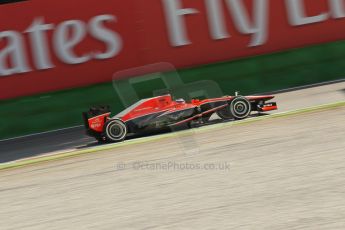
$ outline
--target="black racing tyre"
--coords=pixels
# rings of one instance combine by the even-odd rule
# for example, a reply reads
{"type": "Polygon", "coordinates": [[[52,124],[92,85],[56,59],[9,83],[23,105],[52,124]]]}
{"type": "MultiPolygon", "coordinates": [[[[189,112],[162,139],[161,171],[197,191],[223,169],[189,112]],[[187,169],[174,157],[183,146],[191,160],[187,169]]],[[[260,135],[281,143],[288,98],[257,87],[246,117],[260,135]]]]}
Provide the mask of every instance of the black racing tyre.
{"type": "Polygon", "coordinates": [[[109,120],[105,123],[104,130],[103,134],[107,141],[110,142],[118,142],[122,141],[126,138],[128,130],[124,122],[119,119],[112,119],[110,120],[109,120]]]}
{"type": "Polygon", "coordinates": [[[249,100],[244,97],[240,96],[236,97],[231,101],[229,108],[231,113],[234,118],[234,119],[238,120],[247,118],[250,115],[251,111],[251,104],[249,100]]]}
{"type": "Polygon", "coordinates": [[[251,103],[246,98],[242,96],[237,96],[239,97],[236,97],[231,101],[229,105],[222,109],[216,112],[219,117],[224,120],[234,119],[238,120],[247,118],[250,115],[251,111],[251,103]]]}

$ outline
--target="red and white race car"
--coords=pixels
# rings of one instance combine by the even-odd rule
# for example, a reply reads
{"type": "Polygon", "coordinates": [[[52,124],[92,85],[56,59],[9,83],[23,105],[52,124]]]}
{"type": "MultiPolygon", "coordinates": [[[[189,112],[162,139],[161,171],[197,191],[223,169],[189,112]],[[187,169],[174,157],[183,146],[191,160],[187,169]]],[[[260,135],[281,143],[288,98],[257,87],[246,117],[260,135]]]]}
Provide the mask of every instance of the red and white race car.
{"type": "Polygon", "coordinates": [[[101,142],[117,142],[122,141],[130,134],[137,134],[166,129],[173,129],[184,126],[190,127],[191,122],[199,122],[206,123],[215,112],[221,119],[225,120],[236,119],[234,120],[244,119],[248,117],[252,111],[264,112],[278,109],[275,102],[267,102],[275,97],[271,95],[255,96],[227,96],[202,100],[194,99],[188,102],[182,99],[173,100],[171,95],[166,95],[143,99],[134,104],[111,118],[109,106],[92,108],[87,112],[83,113],[87,134],[94,137],[101,142]]]}

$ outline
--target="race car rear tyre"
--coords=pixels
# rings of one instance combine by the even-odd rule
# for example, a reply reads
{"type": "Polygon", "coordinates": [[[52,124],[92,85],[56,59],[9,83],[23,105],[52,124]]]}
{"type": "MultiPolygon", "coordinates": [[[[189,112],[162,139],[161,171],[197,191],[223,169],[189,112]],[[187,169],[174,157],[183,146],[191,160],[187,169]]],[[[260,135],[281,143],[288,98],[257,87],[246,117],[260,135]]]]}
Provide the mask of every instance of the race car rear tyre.
{"type": "Polygon", "coordinates": [[[238,120],[247,118],[250,115],[251,111],[251,104],[249,100],[244,97],[240,96],[239,97],[235,97],[231,102],[229,107],[231,113],[234,118],[234,119],[238,120]]]}
{"type": "Polygon", "coordinates": [[[127,128],[124,122],[119,119],[111,119],[105,123],[104,130],[104,135],[107,141],[110,142],[119,142],[124,140],[127,134],[127,128]]]}
{"type": "Polygon", "coordinates": [[[244,119],[248,117],[250,115],[251,111],[251,103],[246,98],[242,96],[237,96],[239,97],[235,97],[230,103],[229,106],[227,106],[224,108],[216,112],[219,117],[224,120],[234,119],[237,120],[244,119]]]}

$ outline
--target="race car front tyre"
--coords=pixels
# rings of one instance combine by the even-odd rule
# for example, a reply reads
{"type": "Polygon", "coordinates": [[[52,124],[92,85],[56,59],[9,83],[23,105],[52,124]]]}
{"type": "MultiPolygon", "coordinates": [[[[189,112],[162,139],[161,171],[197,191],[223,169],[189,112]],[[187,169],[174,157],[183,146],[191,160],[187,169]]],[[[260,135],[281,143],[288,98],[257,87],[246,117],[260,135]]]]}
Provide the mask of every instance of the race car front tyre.
{"type": "Polygon", "coordinates": [[[103,134],[108,142],[119,142],[124,140],[127,134],[127,128],[124,122],[119,119],[111,119],[105,123],[104,130],[104,134],[103,134]]]}
{"type": "Polygon", "coordinates": [[[216,112],[219,117],[224,120],[228,120],[233,119],[238,120],[247,118],[250,115],[251,111],[251,103],[245,97],[241,96],[237,96],[231,101],[229,105],[222,109],[216,112]]]}
{"type": "Polygon", "coordinates": [[[240,96],[238,97],[236,97],[231,101],[230,106],[230,111],[234,119],[238,120],[247,118],[250,115],[251,111],[251,104],[249,100],[244,97],[240,96]]]}

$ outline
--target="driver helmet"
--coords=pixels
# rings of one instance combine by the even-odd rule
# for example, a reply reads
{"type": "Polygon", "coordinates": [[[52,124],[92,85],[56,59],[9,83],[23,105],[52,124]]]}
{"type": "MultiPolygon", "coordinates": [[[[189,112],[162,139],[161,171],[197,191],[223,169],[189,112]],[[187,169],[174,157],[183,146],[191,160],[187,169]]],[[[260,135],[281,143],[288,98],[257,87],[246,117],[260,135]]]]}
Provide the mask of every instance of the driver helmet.
{"type": "Polygon", "coordinates": [[[176,102],[180,104],[186,103],[184,102],[186,101],[182,98],[178,98],[180,99],[176,99],[176,102]]]}

